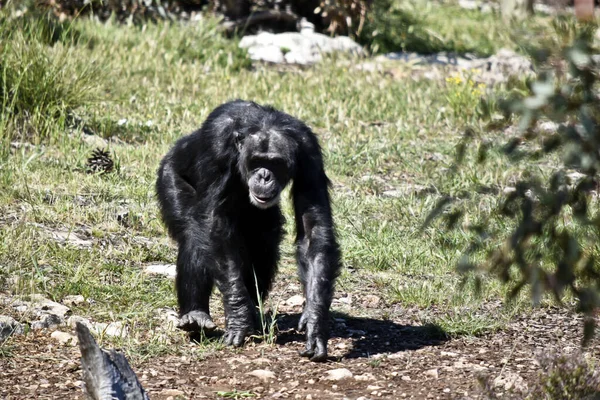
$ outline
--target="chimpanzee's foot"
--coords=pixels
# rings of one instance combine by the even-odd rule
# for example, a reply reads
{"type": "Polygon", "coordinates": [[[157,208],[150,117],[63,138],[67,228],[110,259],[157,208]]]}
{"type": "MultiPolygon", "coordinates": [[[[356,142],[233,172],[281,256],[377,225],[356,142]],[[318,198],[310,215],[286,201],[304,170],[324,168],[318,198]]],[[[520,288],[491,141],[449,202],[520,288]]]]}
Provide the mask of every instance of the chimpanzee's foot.
{"type": "Polygon", "coordinates": [[[176,327],[185,331],[197,331],[204,330],[209,331],[213,330],[217,327],[208,313],[200,310],[194,310],[189,312],[181,317],[179,322],[176,327]]]}

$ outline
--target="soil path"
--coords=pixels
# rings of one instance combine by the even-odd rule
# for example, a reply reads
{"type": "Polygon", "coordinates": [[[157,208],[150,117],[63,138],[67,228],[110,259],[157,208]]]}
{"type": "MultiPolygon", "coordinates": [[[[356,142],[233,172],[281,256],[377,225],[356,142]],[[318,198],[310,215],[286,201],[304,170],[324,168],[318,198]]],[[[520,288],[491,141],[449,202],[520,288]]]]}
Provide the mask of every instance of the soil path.
{"type": "MultiPolygon", "coordinates": [[[[512,393],[517,397],[533,385],[540,370],[535,355],[556,351],[575,352],[579,350],[582,320],[570,312],[553,308],[534,311],[531,315],[515,318],[506,329],[483,337],[448,339],[434,328],[415,325],[404,319],[355,318],[336,312],[330,347],[330,360],[324,363],[313,363],[298,356],[297,351],[303,346],[303,337],[293,329],[300,314],[292,312],[278,315],[279,334],[274,345],[250,342],[243,349],[235,350],[228,349],[218,350],[201,358],[170,356],[150,359],[132,366],[152,399],[201,398],[368,399],[428,399],[475,399],[483,396],[477,377],[486,375],[497,393],[512,393]],[[328,371],[344,368],[347,378],[330,381],[328,371]],[[257,377],[248,373],[259,370],[271,371],[270,377],[257,377]]],[[[52,399],[82,398],[78,347],[57,344],[47,331],[14,337],[10,342],[9,353],[0,358],[0,399],[52,399]]],[[[393,309],[388,309],[386,315],[398,315],[393,309]]],[[[598,357],[600,352],[596,349],[592,355],[598,357]]]]}

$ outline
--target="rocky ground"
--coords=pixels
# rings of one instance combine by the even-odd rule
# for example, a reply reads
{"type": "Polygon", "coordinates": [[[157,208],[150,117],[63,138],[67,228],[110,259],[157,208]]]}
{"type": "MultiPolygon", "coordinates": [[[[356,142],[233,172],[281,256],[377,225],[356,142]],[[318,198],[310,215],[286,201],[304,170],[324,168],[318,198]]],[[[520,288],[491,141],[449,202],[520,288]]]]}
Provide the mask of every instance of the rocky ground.
{"type": "MultiPolygon", "coordinates": [[[[516,316],[505,329],[478,337],[468,336],[450,338],[434,326],[424,326],[415,321],[418,310],[405,309],[397,305],[387,305],[377,296],[370,294],[341,292],[335,297],[329,360],[324,363],[313,363],[296,355],[303,344],[303,336],[294,329],[299,317],[302,301],[297,294],[292,274],[279,280],[274,295],[288,299],[279,304],[277,317],[278,333],[273,344],[249,340],[243,349],[216,348],[200,354],[194,351],[199,345],[186,343],[178,356],[138,357],[130,361],[152,399],[199,398],[225,398],[356,399],[397,398],[470,399],[487,398],[480,380],[486,381],[493,392],[505,398],[522,398],[536,385],[541,369],[538,357],[552,353],[575,354],[580,351],[582,320],[572,312],[554,308],[539,309],[528,315],[516,316]]],[[[33,329],[27,334],[12,335],[3,346],[0,361],[0,397],[6,399],[55,398],[82,398],[82,376],[79,360],[80,355],[70,328],[65,323],[48,329],[33,329]]],[[[598,348],[592,348],[588,355],[596,359],[600,354],[598,348]]],[[[488,304],[489,309],[501,304],[488,304]]],[[[217,323],[223,324],[217,313],[217,323]]]]}

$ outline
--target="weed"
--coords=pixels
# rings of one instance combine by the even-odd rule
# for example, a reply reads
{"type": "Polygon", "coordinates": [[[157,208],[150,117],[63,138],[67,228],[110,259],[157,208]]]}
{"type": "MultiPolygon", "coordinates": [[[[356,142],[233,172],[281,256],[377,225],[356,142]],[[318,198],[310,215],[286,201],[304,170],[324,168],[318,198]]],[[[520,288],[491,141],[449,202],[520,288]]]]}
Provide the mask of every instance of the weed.
{"type": "Polygon", "coordinates": [[[256,394],[249,391],[239,391],[236,389],[232,390],[234,391],[219,391],[215,393],[219,397],[227,399],[237,399],[250,398],[257,397],[256,394]]]}
{"type": "Polygon", "coordinates": [[[272,345],[276,342],[277,326],[277,315],[278,303],[272,311],[270,315],[266,315],[263,300],[259,288],[257,280],[256,273],[253,271],[255,282],[256,293],[258,302],[259,315],[260,323],[262,334],[262,338],[268,345],[272,345]]]}

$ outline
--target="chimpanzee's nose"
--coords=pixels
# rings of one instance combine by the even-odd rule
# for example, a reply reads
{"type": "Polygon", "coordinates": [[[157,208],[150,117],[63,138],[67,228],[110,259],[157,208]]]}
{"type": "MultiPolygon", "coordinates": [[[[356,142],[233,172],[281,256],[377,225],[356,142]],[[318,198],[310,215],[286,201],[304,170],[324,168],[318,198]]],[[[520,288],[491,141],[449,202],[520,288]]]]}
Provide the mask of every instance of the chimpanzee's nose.
{"type": "Polygon", "coordinates": [[[259,170],[258,175],[260,183],[265,184],[270,182],[272,178],[272,174],[271,171],[268,170],[263,168],[264,169],[259,170]]]}

